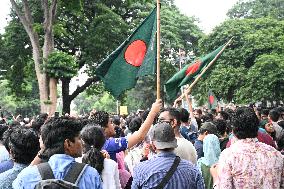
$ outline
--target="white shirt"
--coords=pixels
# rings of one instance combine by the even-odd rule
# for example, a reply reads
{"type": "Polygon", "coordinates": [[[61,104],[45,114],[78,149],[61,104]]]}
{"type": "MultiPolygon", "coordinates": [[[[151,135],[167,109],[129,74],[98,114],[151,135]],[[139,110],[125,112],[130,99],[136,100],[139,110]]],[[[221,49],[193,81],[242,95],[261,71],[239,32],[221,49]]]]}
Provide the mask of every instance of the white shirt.
{"type": "MultiPolygon", "coordinates": [[[[121,183],[120,185],[119,175],[118,166],[116,162],[113,160],[104,158],[104,168],[101,175],[102,181],[102,183],[103,189],[121,189],[121,183]]],[[[75,160],[80,163],[82,163],[82,157],[76,158],[75,160]]]]}
{"type": "Polygon", "coordinates": [[[196,165],[197,163],[197,153],[192,143],[184,138],[182,138],[176,137],[178,146],[179,147],[175,148],[174,153],[180,157],[181,158],[189,161],[193,164],[196,165]]]}

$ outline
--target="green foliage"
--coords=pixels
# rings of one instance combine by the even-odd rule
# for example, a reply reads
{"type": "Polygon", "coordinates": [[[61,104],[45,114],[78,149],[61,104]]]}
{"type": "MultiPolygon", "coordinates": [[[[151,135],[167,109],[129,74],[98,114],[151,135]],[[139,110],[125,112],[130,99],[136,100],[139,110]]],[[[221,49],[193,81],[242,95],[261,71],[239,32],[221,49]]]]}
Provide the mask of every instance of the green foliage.
{"type": "Polygon", "coordinates": [[[242,101],[247,103],[251,102],[249,100],[255,101],[268,100],[272,101],[276,100],[283,100],[284,96],[284,80],[283,76],[284,72],[284,58],[283,54],[278,54],[274,53],[272,54],[267,54],[261,55],[255,60],[255,64],[251,68],[246,75],[246,80],[251,82],[245,83],[240,89],[237,94],[241,102],[242,101]]]}
{"type": "Polygon", "coordinates": [[[55,78],[70,78],[74,77],[77,73],[78,69],[78,66],[74,57],[64,52],[57,51],[53,51],[49,56],[45,64],[43,64],[43,69],[48,75],[49,76],[55,78]]]}
{"type": "MultiPolygon", "coordinates": [[[[257,82],[260,78],[255,69],[255,66],[259,68],[265,65],[258,62],[264,58],[260,58],[273,54],[270,58],[275,60],[279,60],[282,58],[277,56],[283,54],[284,50],[284,45],[283,41],[284,37],[284,22],[269,18],[261,18],[257,19],[247,19],[229,20],[214,29],[212,33],[207,37],[203,38],[200,44],[201,52],[207,52],[226,42],[230,38],[234,36],[233,42],[229,48],[227,48],[215,64],[206,74],[193,90],[193,94],[198,97],[199,100],[204,100],[206,97],[206,92],[210,87],[214,91],[217,97],[229,102],[233,100],[239,103],[245,103],[263,99],[268,100],[268,95],[271,98],[280,100],[280,94],[276,94],[273,86],[266,88],[266,94],[258,91],[261,87],[255,87],[259,85],[264,86],[265,84],[264,79],[261,84],[257,82]],[[256,93],[260,93],[257,95],[251,95],[256,93]],[[251,92],[255,89],[255,93],[251,92]]],[[[270,67],[271,72],[278,73],[280,65],[270,67]]],[[[266,82],[271,79],[276,82],[270,85],[276,85],[275,83],[281,82],[275,79],[269,78],[266,82]]],[[[263,73],[262,77],[271,77],[268,75],[263,73]]],[[[264,66],[261,70],[266,70],[264,66]]],[[[279,65],[284,63],[280,61],[279,65]]],[[[283,90],[278,91],[283,93],[283,90]]]]}
{"type": "Polygon", "coordinates": [[[99,95],[95,96],[91,95],[87,95],[87,93],[86,92],[82,92],[74,101],[75,107],[75,112],[76,110],[79,114],[84,115],[88,114],[94,109],[102,111],[106,111],[110,113],[116,113],[116,102],[114,98],[106,92],[102,93],[99,95]]]}
{"type": "Polygon", "coordinates": [[[245,0],[240,0],[228,11],[227,15],[231,18],[254,18],[269,17],[281,20],[284,18],[284,0],[249,0],[243,1],[245,0]]]}

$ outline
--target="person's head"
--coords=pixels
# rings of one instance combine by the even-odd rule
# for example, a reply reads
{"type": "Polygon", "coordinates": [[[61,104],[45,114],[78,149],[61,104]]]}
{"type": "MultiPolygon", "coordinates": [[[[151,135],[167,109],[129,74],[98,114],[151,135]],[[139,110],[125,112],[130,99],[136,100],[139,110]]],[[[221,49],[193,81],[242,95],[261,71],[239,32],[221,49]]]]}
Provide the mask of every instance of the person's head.
{"type": "Polygon", "coordinates": [[[272,124],[273,123],[266,123],[265,125],[265,129],[267,133],[271,134],[271,133],[275,132],[274,128],[272,124]]]}
{"type": "Polygon", "coordinates": [[[113,116],[112,118],[112,122],[115,126],[119,126],[120,124],[120,117],[116,115],[117,116],[113,116]]]}
{"type": "Polygon", "coordinates": [[[65,154],[69,155],[73,157],[80,157],[82,154],[82,142],[80,136],[80,132],[82,128],[82,126],[81,122],[74,119],[75,118],[67,117],[54,117],[50,119],[42,126],[41,131],[41,135],[43,143],[45,147],[44,155],[48,158],[53,155],[56,154],[65,154]]]}
{"type": "Polygon", "coordinates": [[[81,137],[83,141],[84,145],[84,151],[85,155],[83,157],[82,162],[90,165],[93,167],[101,174],[104,167],[103,165],[104,161],[104,157],[101,151],[106,139],[105,138],[103,129],[98,125],[93,124],[89,124],[85,126],[81,132],[81,137]]]}
{"type": "Polygon", "coordinates": [[[99,111],[95,112],[93,116],[90,118],[92,119],[94,123],[99,125],[104,129],[104,133],[107,138],[112,137],[114,137],[116,134],[114,127],[112,123],[112,121],[108,113],[104,111],[99,111]]]}
{"type": "Polygon", "coordinates": [[[282,106],[280,107],[278,107],[277,110],[280,114],[280,118],[278,119],[284,120],[284,107],[282,106]]]}
{"type": "Polygon", "coordinates": [[[173,129],[171,125],[169,123],[165,122],[160,122],[153,126],[152,130],[151,131],[151,141],[153,148],[161,151],[170,151],[175,150],[173,149],[177,147],[177,139],[175,138],[175,134],[173,129]]]}
{"type": "Polygon", "coordinates": [[[204,157],[206,161],[204,163],[207,165],[205,166],[210,166],[217,162],[218,162],[221,151],[220,147],[220,143],[218,137],[216,135],[212,134],[208,134],[204,139],[203,141],[203,145],[204,157]]]}
{"type": "Polygon", "coordinates": [[[142,119],[139,117],[137,116],[133,118],[130,122],[128,127],[131,132],[131,133],[135,133],[133,132],[138,131],[142,124],[142,119]]]}
{"type": "Polygon", "coordinates": [[[185,108],[181,108],[180,111],[180,118],[182,123],[188,123],[189,119],[189,113],[185,108]]]}
{"type": "Polygon", "coordinates": [[[214,118],[213,114],[209,113],[205,113],[207,114],[201,116],[201,119],[202,123],[207,122],[212,122],[214,118]]]}
{"type": "Polygon", "coordinates": [[[217,129],[216,125],[215,125],[211,122],[206,122],[202,124],[200,129],[199,130],[200,135],[216,134],[217,134],[217,129]]]}
{"type": "Polygon", "coordinates": [[[227,122],[223,119],[215,119],[213,122],[213,123],[216,127],[217,129],[217,133],[219,136],[223,136],[226,135],[227,127],[227,122]]]}
{"type": "Polygon", "coordinates": [[[7,134],[7,140],[9,148],[10,156],[11,156],[13,161],[17,163],[29,165],[35,157],[40,148],[38,137],[36,133],[31,129],[24,127],[15,127],[10,129],[10,131],[4,133],[7,134]]]}
{"type": "Polygon", "coordinates": [[[280,112],[276,109],[273,109],[269,111],[269,115],[268,116],[271,121],[276,122],[279,120],[280,116],[280,112]]]}
{"type": "Polygon", "coordinates": [[[200,109],[196,109],[194,112],[194,117],[197,118],[201,118],[202,114],[202,110],[200,109]]]}
{"type": "Polygon", "coordinates": [[[160,114],[158,120],[158,122],[165,122],[170,124],[176,131],[179,130],[181,122],[180,117],[180,112],[175,108],[165,108],[167,109],[163,109],[160,114]]]}
{"type": "Polygon", "coordinates": [[[151,110],[145,110],[141,115],[142,123],[145,121],[150,111],[151,110]]]}
{"type": "Polygon", "coordinates": [[[269,111],[268,109],[262,109],[261,112],[261,120],[265,120],[268,119],[269,111]]]}
{"type": "Polygon", "coordinates": [[[253,138],[257,137],[258,128],[259,124],[259,121],[253,109],[252,109],[248,107],[240,107],[238,108],[237,108],[231,119],[231,121],[233,128],[233,134],[239,139],[253,138]]]}
{"type": "Polygon", "coordinates": [[[229,120],[230,117],[228,113],[224,111],[220,111],[219,113],[218,111],[218,114],[216,118],[218,119],[229,120]]]}

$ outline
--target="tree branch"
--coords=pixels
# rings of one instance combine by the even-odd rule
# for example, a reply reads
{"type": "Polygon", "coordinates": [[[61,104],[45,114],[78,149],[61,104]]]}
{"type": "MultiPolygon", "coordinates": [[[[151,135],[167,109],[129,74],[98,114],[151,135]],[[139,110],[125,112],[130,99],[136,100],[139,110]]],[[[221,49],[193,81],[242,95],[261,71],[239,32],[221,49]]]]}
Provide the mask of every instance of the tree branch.
{"type": "Polygon", "coordinates": [[[12,4],[12,8],[15,10],[17,15],[20,19],[23,24],[23,26],[24,26],[26,30],[30,28],[29,27],[30,24],[24,15],[22,14],[20,9],[16,2],[14,0],[10,0],[11,4],[12,4]]]}
{"type": "Polygon", "coordinates": [[[98,76],[94,76],[96,77],[88,78],[87,80],[82,86],[78,87],[77,88],[70,96],[71,101],[78,95],[82,92],[93,83],[97,81],[99,81],[99,77],[98,76]]]}
{"type": "Polygon", "coordinates": [[[33,19],[31,13],[31,11],[28,4],[27,0],[21,0],[23,1],[24,9],[25,18],[26,18],[28,22],[32,25],[33,23],[33,19]]]}
{"type": "Polygon", "coordinates": [[[51,20],[50,21],[50,22],[52,26],[55,20],[56,12],[57,4],[57,0],[52,0],[51,7],[50,8],[50,12],[49,12],[51,20]]]}

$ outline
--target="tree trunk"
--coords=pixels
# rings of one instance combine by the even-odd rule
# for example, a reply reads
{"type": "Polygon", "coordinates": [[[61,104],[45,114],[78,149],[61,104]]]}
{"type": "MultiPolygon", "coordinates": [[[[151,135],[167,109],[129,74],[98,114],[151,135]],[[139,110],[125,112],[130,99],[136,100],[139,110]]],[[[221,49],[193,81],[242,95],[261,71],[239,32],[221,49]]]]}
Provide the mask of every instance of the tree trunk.
{"type": "Polygon", "coordinates": [[[66,113],[70,114],[70,107],[72,99],[71,98],[69,94],[69,89],[70,79],[66,78],[62,78],[64,79],[61,79],[62,83],[62,97],[63,107],[62,111],[63,115],[66,113]]]}
{"type": "Polygon", "coordinates": [[[34,23],[30,7],[29,6],[28,0],[21,0],[23,6],[18,5],[15,0],[10,0],[12,6],[24,27],[30,39],[32,45],[33,51],[33,56],[35,67],[36,74],[38,82],[40,96],[40,100],[41,112],[44,113],[48,112],[52,110],[56,109],[57,97],[57,93],[54,80],[50,83],[46,73],[42,73],[41,69],[41,65],[48,56],[54,49],[54,40],[52,27],[55,19],[56,12],[57,0],[52,0],[50,4],[48,0],[42,0],[42,7],[44,11],[44,28],[45,32],[43,49],[41,50],[38,33],[34,31],[33,26],[34,23]],[[48,101],[49,97],[49,92],[51,93],[52,101],[51,109],[49,109],[49,105],[48,101]],[[49,84],[51,84],[52,88],[53,89],[49,90],[49,84]],[[54,98],[56,95],[56,99],[54,98]]]}
{"type": "Polygon", "coordinates": [[[49,110],[49,114],[52,115],[53,115],[56,110],[57,100],[57,79],[54,78],[50,78],[49,82],[50,96],[50,100],[52,104],[51,105],[49,110]]]}

